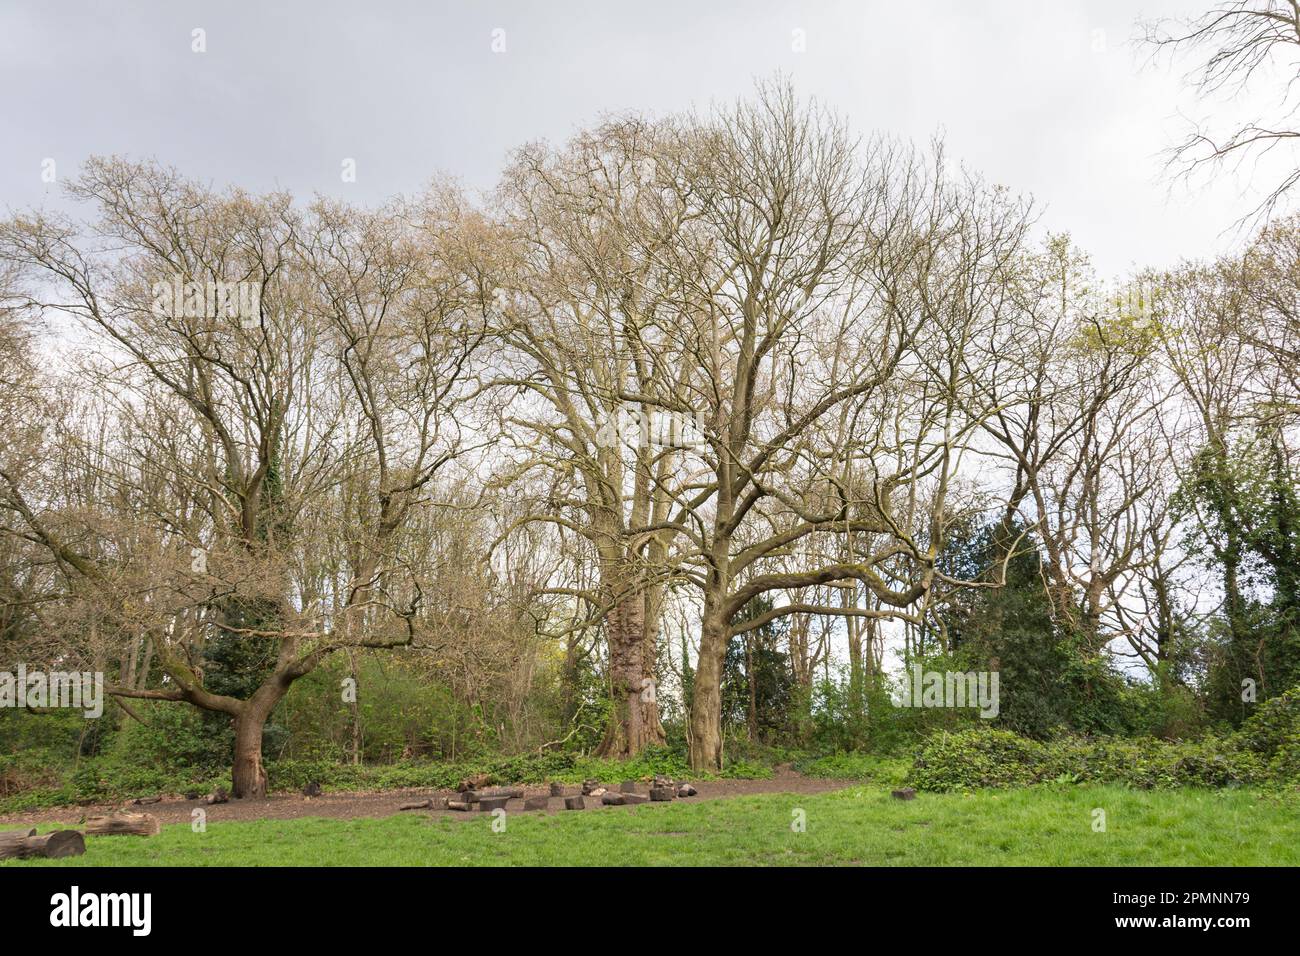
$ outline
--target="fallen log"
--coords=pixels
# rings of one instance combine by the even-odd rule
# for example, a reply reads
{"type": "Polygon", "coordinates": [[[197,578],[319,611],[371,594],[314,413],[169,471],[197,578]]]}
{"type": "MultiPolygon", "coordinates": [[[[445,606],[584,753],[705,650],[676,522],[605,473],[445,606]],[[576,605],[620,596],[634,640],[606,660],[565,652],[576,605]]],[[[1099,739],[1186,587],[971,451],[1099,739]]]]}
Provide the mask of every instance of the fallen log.
{"type": "Polygon", "coordinates": [[[89,817],[86,822],[86,835],[104,836],[115,835],[154,836],[160,834],[160,824],[157,818],[148,813],[112,813],[112,814],[89,817]]]}
{"type": "Polygon", "coordinates": [[[399,806],[399,811],[415,810],[420,809],[434,809],[434,801],[430,799],[428,800],[406,803],[399,806]]]}
{"type": "Polygon", "coordinates": [[[483,799],[505,798],[510,799],[522,799],[524,795],[524,787],[502,787],[483,790],[472,790],[463,792],[462,796],[465,801],[471,803],[476,803],[483,799]]]}
{"type": "Polygon", "coordinates": [[[77,830],[58,830],[47,834],[37,835],[35,830],[0,833],[0,859],[16,858],[21,859],[36,857],[54,859],[83,855],[85,851],[84,836],[77,830]]]}
{"type": "Polygon", "coordinates": [[[21,830],[0,831],[0,859],[14,858],[18,856],[18,849],[28,839],[37,835],[36,828],[21,830]]]}

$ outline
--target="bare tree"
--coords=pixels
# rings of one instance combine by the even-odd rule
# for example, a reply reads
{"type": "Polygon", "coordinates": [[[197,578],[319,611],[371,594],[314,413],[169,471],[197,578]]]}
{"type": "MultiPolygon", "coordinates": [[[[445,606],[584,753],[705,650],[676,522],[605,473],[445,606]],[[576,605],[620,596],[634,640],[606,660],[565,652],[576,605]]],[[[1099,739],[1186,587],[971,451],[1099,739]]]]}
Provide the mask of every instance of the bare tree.
{"type": "Polygon", "coordinates": [[[1212,123],[1197,123],[1182,142],[1170,149],[1169,164],[1184,173],[1258,161],[1279,149],[1284,172],[1255,210],[1256,218],[1266,218],[1300,181],[1300,163],[1295,162],[1300,130],[1295,124],[1300,73],[1300,4],[1295,0],[1228,0],[1191,20],[1147,22],[1144,40],[1158,52],[1188,53],[1199,58],[1188,77],[1191,86],[1204,98],[1252,90],[1271,83],[1279,87],[1268,94],[1274,111],[1225,127],[1212,123]]]}
{"type": "Polygon", "coordinates": [[[216,194],[153,165],[92,160],[70,193],[99,210],[92,227],[44,216],[21,216],[0,228],[0,258],[26,270],[60,297],[32,297],[31,306],[71,313],[91,332],[102,354],[83,373],[112,411],[116,428],[102,436],[69,429],[68,443],[49,445],[38,458],[51,483],[3,472],[3,502],[22,520],[22,534],[47,552],[63,579],[65,619],[49,618],[50,636],[66,640],[85,623],[105,641],[144,638],[162,680],[142,687],[149,675],[139,668],[110,689],[118,697],[184,702],[231,717],[235,738],[233,781],[236,796],[260,796],[266,789],[261,747],[264,724],[293,683],[343,647],[390,647],[413,642],[423,599],[420,573],[403,555],[400,530],[431,501],[423,493],[442,466],[472,446],[452,411],[464,396],[479,296],[430,236],[398,209],[365,216],[323,205],[305,217],[285,195],[216,194]],[[60,458],[82,464],[90,483],[59,482],[60,458]],[[239,666],[221,664],[216,648],[238,648],[239,666]],[[83,509],[67,493],[86,487],[91,499],[83,509]]]}

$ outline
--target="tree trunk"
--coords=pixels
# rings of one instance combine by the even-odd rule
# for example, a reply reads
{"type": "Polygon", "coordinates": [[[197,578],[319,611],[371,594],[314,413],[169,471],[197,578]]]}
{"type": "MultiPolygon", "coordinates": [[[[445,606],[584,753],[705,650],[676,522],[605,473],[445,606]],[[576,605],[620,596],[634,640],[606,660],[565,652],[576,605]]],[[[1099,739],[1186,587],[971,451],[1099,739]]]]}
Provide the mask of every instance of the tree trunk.
{"type": "Polygon", "coordinates": [[[750,743],[756,742],[758,737],[757,698],[757,692],[754,669],[753,645],[750,632],[746,632],[744,636],[744,642],[746,658],[746,673],[748,689],[747,722],[747,733],[750,743]]]}
{"type": "Polygon", "coordinates": [[[234,720],[235,741],[232,774],[232,784],[233,796],[237,798],[261,798],[267,795],[267,779],[262,760],[263,731],[268,714],[261,713],[258,709],[246,705],[242,712],[234,720]]]}
{"type": "Polygon", "coordinates": [[[690,722],[690,757],[692,770],[721,770],[722,764],[721,700],[720,695],[722,670],[730,629],[717,605],[718,600],[706,594],[690,722]]]}
{"type": "Polygon", "coordinates": [[[643,593],[636,593],[615,605],[606,617],[606,629],[610,655],[610,678],[614,709],[598,754],[605,757],[631,757],[650,745],[662,745],[665,741],[658,716],[657,689],[645,660],[646,630],[645,598],[643,593]]]}

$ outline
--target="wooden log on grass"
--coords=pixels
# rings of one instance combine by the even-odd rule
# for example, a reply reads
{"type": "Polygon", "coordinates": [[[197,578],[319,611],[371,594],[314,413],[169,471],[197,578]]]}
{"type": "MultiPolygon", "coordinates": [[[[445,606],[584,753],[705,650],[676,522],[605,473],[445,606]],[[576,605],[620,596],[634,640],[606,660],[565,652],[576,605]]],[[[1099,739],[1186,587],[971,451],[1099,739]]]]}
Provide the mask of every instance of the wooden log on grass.
{"type": "Polygon", "coordinates": [[[121,812],[89,817],[86,822],[86,835],[103,836],[116,835],[153,836],[160,834],[160,824],[157,818],[147,813],[129,813],[121,812]]]}
{"type": "Polygon", "coordinates": [[[23,859],[36,857],[54,859],[83,855],[85,851],[84,836],[77,830],[59,830],[40,835],[34,830],[0,832],[0,859],[18,858],[23,859]]]}

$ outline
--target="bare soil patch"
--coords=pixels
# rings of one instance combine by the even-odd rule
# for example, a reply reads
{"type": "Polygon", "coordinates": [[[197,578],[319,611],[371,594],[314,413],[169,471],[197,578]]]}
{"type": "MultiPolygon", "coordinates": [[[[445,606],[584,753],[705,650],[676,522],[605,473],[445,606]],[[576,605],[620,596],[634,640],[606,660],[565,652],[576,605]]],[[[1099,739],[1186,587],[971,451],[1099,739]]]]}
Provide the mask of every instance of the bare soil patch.
{"type": "MultiPolygon", "coordinates": [[[[227,803],[208,806],[201,800],[166,799],[159,803],[129,809],[151,813],[163,824],[190,823],[194,808],[204,808],[209,822],[320,817],[334,819],[382,818],[398,814],[400,805],[423,798],[455,796],[453,790],[405,789],[379,792],[354,792],[326,793],[312,799],[298,794],[275,794],[260,800],[231,800],[227,803]]],[[[687,802],[769,793],[814,794],[853,786],[853,781],[808,777],[786,768],[779,768],[771,780],[738,780],[690,781],[699,791],[696,796],[681,800],[687,802]]],[[[76,824],[85,817],[124,807],[119,803],[80,807],[67,807],[0,816],[0,824],[44,825],[49,824],[76,824]]],[[[405,813],[470,818],[474,812],[416,810],[405,813]]],[[[599,797],[585,797],[585,809],[620,810],[628,808],[602,806],[599,797]]],[[[525,797],[548,794],[548,786],[544,784],[524,787],[525,797]]],[[[523,812],[523,799],[510,799],[506,808],[509,812],[523,812]]],[[[561,798],[552,798],[548,813],[565,812],[561,798]]],[[[566,785],[565,794],[580,794],[579,785],[566,785]]],[[[604,781],[605,786],[617,790],[621,780],[604,781]]],[[[649,783],[644,781],[637,786],[640,793],[648,793],[649,783]]]]}

